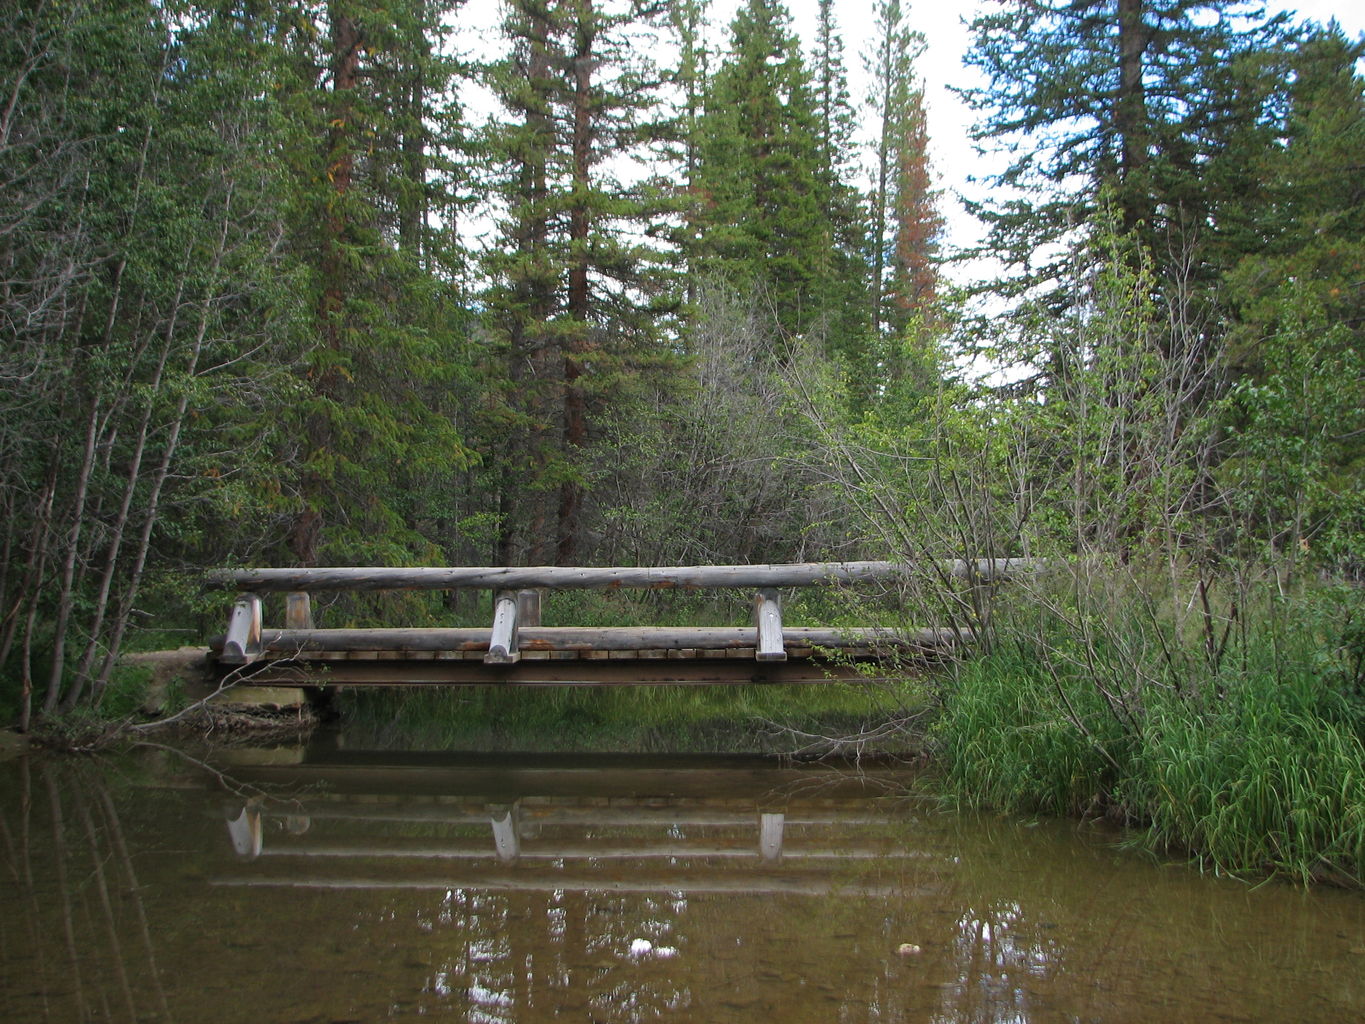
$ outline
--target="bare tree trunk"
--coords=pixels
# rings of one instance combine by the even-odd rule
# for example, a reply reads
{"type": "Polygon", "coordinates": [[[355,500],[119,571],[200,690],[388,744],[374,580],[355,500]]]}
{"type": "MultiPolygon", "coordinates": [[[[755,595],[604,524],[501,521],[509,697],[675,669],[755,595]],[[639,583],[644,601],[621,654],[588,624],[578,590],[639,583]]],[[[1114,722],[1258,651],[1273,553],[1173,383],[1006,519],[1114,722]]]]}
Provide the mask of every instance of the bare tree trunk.
{"type": "MultiPolygon", "coordinates": [[[[178,444],[188,408],[189,395],[187,390],[182,390],[170,426],[169,435],[150,487],[134,557],[99,673],[93,684],[93,699],[97,702],[101,698],[111,676],[137,597],[150,550],[152,534],[158,522],[160,499],[178,450],[178,444]]],[[[231,219],[233,192],[228,189],[218,243],[208,274],[208,282],[194,339],[187,362],[186,377],[192,379],[196,376],[208,329],[216,284],[226,250],[231,219]]]]}
{"type": "MultiPolygon", "coordinates": [[[[110,531],[110,538],[99,582],[85,647],[70,687],[62,705],[64,712],[74,708],[87,682],[90,670],[101,646],[107,610],[113,583],[127,531],[134,499],[141,476],[141,469],[147,447],[155,405],[155,397],[162,385],[165,370],[173,345],[187,277],[183,273],[179,279],[168,322],[164,332],[164,343],[148,387],[151,393],[143,410],[119,508],[110,531]]],[[[188,250],[184,262],[187,266],[191,255],[188,250]]]]}
{"type": "Polygon", "coordinates": [[[55,619],[51,664],[43,707],[43,714],[49,714],[56,709],[61,692],[66,634],[74,604],[74,582],[89,482],[92,474],[97,436],[99,403],[97,395],[91,399],[90,410],[86,425],[81,467],[78,474],[71,509],[71,525],[66,538],[66,549],[62,567],[58,597],[58,611],[55,619]]]}
{"type": "Polygon", "coordinates": [[[4,626],[0,641],[0,668],[6,664],[18,631],[22,611],[26,606],[32,611],[36,609],[36,592],[45,570],[51,535],[50,525],[55,492],[57,468],[55,455],[50,461],[48,475],[33,515],[33,521],[29,536],[28,555],[22,579],[13,592],[6,589],[3,595],[11,601],[4,617],[4,626]]]}
{"type": "MultiPolygon", "coordinates": [[[[66,635],[75,601],[74,588],[80,541],[99,433],[102,388],[100,380],[91,382],[90,414],[87,421],[81,467],[77,477],[71,508],[71,524],[62,571],[55,622],[51,664],[43,707],[44,714],[50,714],[57,706],[64,672],[66,635]]],[[[125,256],[116,264],[113,287],[100,346],[106,350],[112,343],[122,297],[123,280],[128,261],[125,256]]],[[[136,226],[140,211],[140,203],[153,131],[150,120],[143,136],[135,178],[128,230],[130,236],[136,226]]]]}

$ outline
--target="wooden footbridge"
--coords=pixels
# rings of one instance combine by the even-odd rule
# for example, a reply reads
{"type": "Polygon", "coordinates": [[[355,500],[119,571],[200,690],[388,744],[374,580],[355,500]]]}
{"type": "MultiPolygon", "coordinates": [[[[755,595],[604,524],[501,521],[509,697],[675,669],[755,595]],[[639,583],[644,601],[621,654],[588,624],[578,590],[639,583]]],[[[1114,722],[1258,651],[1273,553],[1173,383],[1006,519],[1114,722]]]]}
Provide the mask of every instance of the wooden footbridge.
{"type": "MultiPolygon", "coordinates": [[[[386,685],[390,684],[533,685],[812,683],[878,676],[886,666],[935,655],[967,639],[960,629],[930,628],[910,632],[876,626],[837,629],[783,626],[780,591],[788,588],[876,583],[891,587],[915,569],[897,562],[853,562],[636,568],[524,567],[243,569],[214,573],[209,586],[238,591],[226,634],[211,644],[218,665],[258,684],[386,685]],[[624,588],[689,590],[716,588],[747,590],[751,595],[753,625],[746,627],[597,627],[541,625],[541,599],[545,591],[624,588]],[[315,628],[312,597],[323,592],[492,590],[492,623],[486,628],[315,628]],[[283,629],[263,625],[263,599],[283,594],[283,629]]],[[[985,584],[1025,565],[1023,559],[936,562],[929,568],[947,587],[985,584]]]]}

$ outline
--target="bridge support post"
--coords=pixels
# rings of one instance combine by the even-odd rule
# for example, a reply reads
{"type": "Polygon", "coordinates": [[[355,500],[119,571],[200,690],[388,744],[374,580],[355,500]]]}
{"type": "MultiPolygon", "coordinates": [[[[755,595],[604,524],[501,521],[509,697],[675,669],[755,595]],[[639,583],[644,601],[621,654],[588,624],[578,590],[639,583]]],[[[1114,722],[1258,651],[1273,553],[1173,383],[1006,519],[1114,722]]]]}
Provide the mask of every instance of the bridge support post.
{"type": "Polygon", "coordinates": [[[312,616],[310,595],[306,592],[291,592],[286,595],[285,618],[285,629],[313,629],[314,625],[312,616]]]}
{"type": "Polygon", "coordinates": [[[781,861],[785,817],[785,813],[776,813],[760,812],[759,854],[763,861],[773,863],[781,861]]]}
{"type": "Polygon", "coordinates": [[[763,589],[756,595],[754,610],[757,638],[755,657],[757,661],[787,661],[787,656],[784,644],[778,592],[774,589],[763,589]]]}
{"type": "Polygon", "coordinates": [[[484,664],[512,664],[518,662],[520,658],[517,641],[518,621],[518,595],[511,591],[499,591],[495,597],[495,611],[488,651],[484,658],[484,664]]]}
{"type": "Polygon", "coordinates": [[[537,627],[541,625],[541,592],[536,589],[523,589],[517,591],[517,618],[519,626],[537,627]]]}
{"type": "Polygon", "coordinates": [[[232,612],[220,660],[226,664],[244,665],[251,663],[262,654],[262,608],[260,595],[252,593],[239,595],[232,612]]]}

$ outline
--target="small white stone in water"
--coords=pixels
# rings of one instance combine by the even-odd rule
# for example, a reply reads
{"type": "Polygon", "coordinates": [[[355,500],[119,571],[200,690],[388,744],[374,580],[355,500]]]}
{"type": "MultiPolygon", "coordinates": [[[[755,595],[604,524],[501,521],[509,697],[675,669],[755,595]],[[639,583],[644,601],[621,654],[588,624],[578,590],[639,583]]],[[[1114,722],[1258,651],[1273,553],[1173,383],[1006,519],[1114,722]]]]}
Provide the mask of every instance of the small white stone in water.
{"type": "Polygon", "coordinates": [[[920,954],[922,950],[919,945],[911,943],[901,943],[897,949],[897,953],[901,956],[912,956],[920,954]]]}
{"type": "Polygon", "coordinates": [[[653,948],[653,945],[648,939],[638,938],[632,941],[630,948],[630,955],[634,957],[642,957],[650,953],[653,948]]]}

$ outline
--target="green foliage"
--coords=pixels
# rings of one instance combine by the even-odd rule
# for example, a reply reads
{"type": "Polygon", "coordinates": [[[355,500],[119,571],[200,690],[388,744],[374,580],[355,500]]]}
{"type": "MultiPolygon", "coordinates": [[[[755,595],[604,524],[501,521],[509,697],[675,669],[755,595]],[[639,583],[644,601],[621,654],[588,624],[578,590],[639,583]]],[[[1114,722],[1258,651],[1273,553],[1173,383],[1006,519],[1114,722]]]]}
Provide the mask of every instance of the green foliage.
{"type": "Polygon", "coordinates": [[[1142,245],[1161,260],[1160,287],[1210,281],[1235,261],[1239,235],[1247,224],[1248,200],[1259,195],[1257,176],[1247,158],[1273,143],[1277,92],[1286,81],[1278,60],[1290,35],[1284,14],[1268,18],[1258,4],[1237,0],[1143,0],[1131,3],[1013,0],[977,17],[968,63],[980,69],[989,84],[965,94],[982,116],[975,137],[1008,153],[1009,165],[996,177],[991,198],[972,207],[989,227],[987,250],[1010,265],[1014,276],[993,286],[1011,296],[1047,290],[1054,310],[1063,308],[1069,256],[1064,247],[1078,226],[1093,222],[1104,188],[1117,208],[1121,230],[1138,232],[1142,245]]]}
{"type": "Polygon", "coordinates": [[[1358,373],[1347,325],[1332,322],[1312,292],[1284,291],[1275,334],[1264,340],[1258,377],[1221,392],[1219,349],[1159,301],[1158,268],[1114,213],[1091,226],[1064,316],[1039,308],[1034,325],[1046,373],[1016,389],[974,389],[938,385],[891,389],[859,418],[829,416],[839,382],[807,379],[797,388],[826,480],[895,557],[912,560],[1028,553],[1048,558],[1048,573],[1013,580],[999,590],[959,587],[928,572],[907,581],[901,599],[937,624],[959,623],[975,630],[979,654],[953,668],[932,733],[947,785],[965,799],[1028,812],[1107,814],[1144,827],[1149,843],[1187,848],[1217,869],[1361,879],[1361,594],[1354,586],[1310,587],[1293,566],[1308,551],[1327,571],[1351,571],[1350,552],[1358,550],[1359,488],[1340,484],[1357,457],[1358,373]]]}
{"type": "Polygon", "coordinates": [[[141,715],[153,680],[153,671],[146,667],[134,667],[123,665],[116,669],[104,694],[100,707],[100,714],[114,720],[137,717],[141,715]]]}
{"type": "Polygon", "coordinates": [[[294,67],[286,92],[293,106],[289,155],[290,240],[311,271],[310,288],[300,296],[312,330],[293,360],[299,379],[297,398],[288,409],[296,519],[273,556],[313,562],[411,563],[433,561],[449,536],[450,490],[476,457],[456,414],[474,395],[469,336],[472,323],[456,274],[462,261],[435,220],[458,212],[449,168],[443,155],[459,144],[450,110],[443,109],[456,66],[443,56],[443,5],[394,0],[375,9],[333,3],[317,15],[321,24],[292,36],[294,67]],[[316,65],[329,69],[321,83],[314,78],[316,65]]]}
{"type": "Polygon", "coordinates": [[[638,397],[676,369],[676,350],[664,341],[678,308],[673,252],[658,240],[671,234],[659,226],[681,206],[658,174],[632,182],[620,167],[628,162],[658,167],[675,128],[661,96],[665,81],[647,49],[632,45],[664,15],[664,10],[635,4],[623,9],[582,0],[553,9],[532,3],[509,4],[503,28],[511,51],[486,69],[485,82],[498,94],[507,114],[489,125],[483,146],[491,165],[495,214],[507,241],[484,254],[486,325],[493,344],[487,384],[497,404],[496,465],[490,468],[490,489],[500,492],[496,561],[581,560],[588,536],[585,526],[602,471],[596,438],[604,432],[606,419],[638,410],[638,397]],[[515,466],[521,486],[504,488],[507,466],[515,466]]]}
{"type": "Polygon", "coordinates": [[[424,749],[691,751],[695,752],[762,751],[785,754],[806,746],[819,754],[842,748],[838,740],[849,736],[852,749],[858,749],[856,738],[920,701],[917,691],[867,685],[829,684],[808,686],[539,688],[473,688],[441,691],[423,690],[400,696],[388,691],[360,691],[344,698],[343,728],[366,745],[424,749]]]}
{"type": "Polygon", "coordinates": [[[700,125],[698,186],[704,203],[701,270],[745,291],[754,290],[772,310],[772,318],[789,334],[804,334],[832,310],[821,272],[835,263],[834,244],[822,216],[830,207],[831,178],[822,171],[819,119],[808,71],[790,27],[790,16],[778,0],[750,0],[736,15],[731,27],[732,46],[711,80],[700,125]]]}
{"type": "Polygon", "coordinates": [[[992,653],[958,668],[933,731],[947,784],[966,800],[1014,810],[1107,814],[1142,826],[1148,844],[1185,849],[1207,866],[1229,872],[1280,872],[1306,879],[1323,873],[1360,881],[1365,875],[1365,726],[1360,699],[1359,621],[1365,607],[1356,591],[1310,590],[1256,604],[1269,588],[1266,580],[1241,592],[1254,603],[1216,608],[1213,622],[1186,629],[1177,613],[1181,595],[1163,592],[1156,578],[1128,582],[1110,566],[1099,598],[1075,571],[1068,591],[1045,585],[1029,594],[996,627],[1002,636],[992,653]]]}
{"type": "Polygon", "coordinates": [[[1356,186],[1345,183],[1339,169],[1365,161],[1365,83],[1355,69],[1365,43],[1351,43],[1334,27],[1310,34],[1288,58],[1293,72],[1284,142],[1262,153],[1259,166],[1267,197],[1258,245],[1227,275],[1227,297],[1236,314],[1228,342],[1228,363],[1238,378],[1222,410],[1233,444],[1221,478],[1233,489],[1250,538],[1293,560],[1306,553],[1317,564],[1348,571],[1358,559],[1365,522],[1360,501],[1364,420],[1359,395],[1365,376],[1362,335],[1365,205],[1356,186]]]}
{"type": "MultiPolygon", "coordinates": [[[[217,487],[226,478],[250,476],[263,433],[256,426],[281,395],[279,353],[298,322],[290,305],[298,267],[277,245],[282,202],[278,169],[281,123],[266,98],[280,65],[263,17],[131,3],[46,5],[15,15],[28,23],[7,26],[7,42],[24,52],[5,66],[12,103],[0,157],[6,187],[4,261],[29,290],[7,293],[7,320],[17,331],[5,349],[4,377],[23,383],[0,399],[5,562],[17,570],[0,574],[6,617],[0,633],[0,670],[36,684],[49,712],[105,687],[146,580],[224,520],[217,487]],[[47,662],[46,680],[35,679],[38,663],[47,662]]],[[[269,507],[269,490],[247,499],[253,511],[269,507]]]]}
{"type": "Polygon", "coordinates": [[[1282,287],[1274,332],[1263,338],[1258,350],[1260,368],[1255,377],[1241,380],[1231,391],[1224,405],[1234,450],[1219,470],[1245,520],[1248,538],[1255,538],[1292,561],[1305,553],[1323,565],[1346,569],[1359,554],[1365,535],[1365,508],[1360,501],[1365,465],[1359,438],[1365,430],[1365,411],[1359,399],[1361,382],[1365,382],[1365,357],[1346,323],[1331,320],[1311,292],[1294,284],[1282,287]]]}

